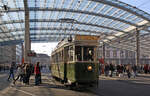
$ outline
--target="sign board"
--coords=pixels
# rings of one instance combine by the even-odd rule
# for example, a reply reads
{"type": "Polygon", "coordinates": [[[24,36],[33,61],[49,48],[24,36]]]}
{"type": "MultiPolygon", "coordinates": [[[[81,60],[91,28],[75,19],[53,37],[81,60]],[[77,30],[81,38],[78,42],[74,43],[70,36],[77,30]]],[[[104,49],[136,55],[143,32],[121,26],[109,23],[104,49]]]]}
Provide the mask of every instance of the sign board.
{"type": "Polygon", "coordinates": [[[95,36],[85,35],[76,35],[75,38],[75,40],[98,40],[99,38],[99,36],[95,36]]]}

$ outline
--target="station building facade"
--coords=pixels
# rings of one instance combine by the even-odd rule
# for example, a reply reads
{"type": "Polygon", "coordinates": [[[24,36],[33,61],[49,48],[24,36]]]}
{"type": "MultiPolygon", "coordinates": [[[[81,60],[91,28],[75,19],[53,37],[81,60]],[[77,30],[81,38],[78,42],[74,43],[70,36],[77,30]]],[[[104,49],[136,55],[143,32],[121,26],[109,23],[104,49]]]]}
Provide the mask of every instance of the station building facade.
{"type": "MultiPolygon", "coordinates": [[[[136,64],[136,52],[127,50],[123,50],[123,49],[116,48],[109,46],[105,46],[105,62],[109,63],[108,64],[112,63],[113,64],[136,64]]],[[[150,58],[149,56],[144,54],[140,54],[140,64],[150,64],[150,58]]],[[[103,55],[103,47],[101,46],[99,47],[98,48],[98,58],[101,58],[103,55]]]]}
{"type": "Polygon", "coordinates": [[[23,54],[22,50],[23,52],[22,46],[23,48],[22,44],[18,44],[20,45],[16,45],[16,62],[17,64],[21,64],[22,62],[23,54]]]}
{"type": "Polygon", "coordinates": [[[8,67],[12,62],[16,62],[16,45],[12,45],[14,46],[0,46],[0,66],[4,66],[8,67]]]}
{"type": "Polygon", "coordinates": [[[32,64],[37,64],[35,63],[40,62],[40,65],[45,66],[49,66],[50,62],[50,56],[49,56],[46,54],[36,54],[36,56],[35,57],[31,57],[31,60],[32,64]]]}

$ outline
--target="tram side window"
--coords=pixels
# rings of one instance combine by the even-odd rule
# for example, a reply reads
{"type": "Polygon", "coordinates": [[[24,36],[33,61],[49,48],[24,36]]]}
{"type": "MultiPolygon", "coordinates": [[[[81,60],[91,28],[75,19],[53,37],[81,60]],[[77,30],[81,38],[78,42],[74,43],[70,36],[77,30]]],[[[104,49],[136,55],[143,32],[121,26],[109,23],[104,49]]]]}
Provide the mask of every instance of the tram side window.
{"type": "Polygon", "coordinates": [[[84,47],[84,55],[83,56],[84,60],[82,61],[93,61],[94,59],[93,60],[94,54],[94,47],[84,47]]]}
{"type": "Polygon", "coordinates": [[[61,57],[63,62],[63,55],[64,57],[63,51],[64,50],[61,51],[62,56],[61,57]]]}
{"type": "Polygon", "coordinates": [[[82,61],[82,57],[81,46],[76,46],[75,49],[75,56],[77,61],[82,61]]]}
{"type": "Polygon", "coordinates": [[[70,46],[69,49],[68,53],[69,51],[69,61],[73,61],[73,46],[70,46]]]}

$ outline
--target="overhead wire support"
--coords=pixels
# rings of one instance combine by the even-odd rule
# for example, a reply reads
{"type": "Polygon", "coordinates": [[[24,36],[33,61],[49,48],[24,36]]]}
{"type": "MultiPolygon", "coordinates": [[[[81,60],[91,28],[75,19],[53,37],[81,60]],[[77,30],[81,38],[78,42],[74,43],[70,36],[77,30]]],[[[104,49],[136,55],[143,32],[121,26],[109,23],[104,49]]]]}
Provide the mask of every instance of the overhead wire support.
{"type": "Polygon", "coordinates": [[[136,65],[139,65],[140,61],[140,41],[139,37],[140,35],[140,29],[139,31],[137,27],[136,29],[136,65]]]}

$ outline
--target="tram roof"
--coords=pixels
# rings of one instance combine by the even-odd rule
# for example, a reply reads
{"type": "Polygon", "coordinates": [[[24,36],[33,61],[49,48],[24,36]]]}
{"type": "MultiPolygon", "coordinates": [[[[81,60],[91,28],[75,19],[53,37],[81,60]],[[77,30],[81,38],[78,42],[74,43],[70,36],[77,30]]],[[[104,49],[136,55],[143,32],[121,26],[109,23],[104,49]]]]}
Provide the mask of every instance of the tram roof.
{"type": "Polygon", "coordinates": [[[71,35],[81,34],[82,35],[95,35],[101,37],[100,43],[104,42],[111,46],[128,49],[135,52],[135,35],[136,29],[140,31],[140,40],[142,52],[148,54],[150,45],[149,41],[150,23],[150,14],[145,12],[125,3],[116,0],[1,0],[0,3],[0,46],[4,45],[17,44],[24,42],[25,22],[24,18],[25,10],[24,5],[24,1],[28,3],[29,12],[30,32],[30,37],[32,42],[56,42],[62,39],[71,35]]]}

